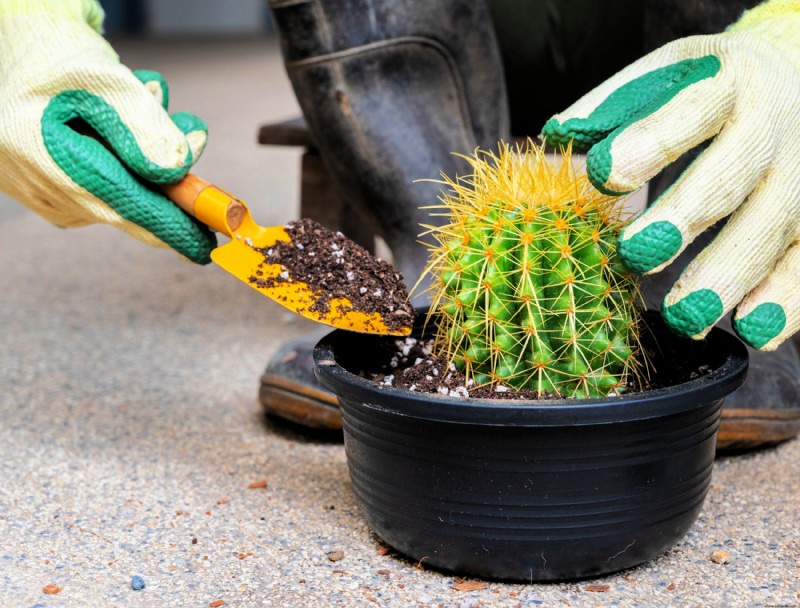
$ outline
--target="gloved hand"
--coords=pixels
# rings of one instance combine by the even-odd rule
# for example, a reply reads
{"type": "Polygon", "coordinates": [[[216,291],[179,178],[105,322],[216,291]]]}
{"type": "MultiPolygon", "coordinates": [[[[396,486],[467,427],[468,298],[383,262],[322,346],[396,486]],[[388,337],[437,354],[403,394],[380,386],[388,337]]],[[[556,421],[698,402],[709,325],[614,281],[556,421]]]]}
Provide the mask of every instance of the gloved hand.
{"type": "Polygon", "coordinates": [[[58,226],[73,227],[94,223],[112,224],[150,245],[169,246],[196,263],[208,263],[216,240],[214,234],[165,198],[143,185],[141,180],[158,184],[173,183],[184,177],[203,150],[208,135],[204,121],[187,113],[167,115],[168,92],[165,81],[156,72],[141,72],[136,75],[120,64],[118,56],[98,32],[104,14],[96,0],[0,0],[0,189],[58,226]]]}
{"type": "Polygon", "coordinates": [[[709,145],[670,189],[622,231],[617,250],[628,267],[639,274],[656,273],[674,260],[693,239],[718,220],[731,216],[719,236],[692,261],[663,301],[662,314],[669,327],[683,335],[701,339],[724,314],[735,307],[734,329],[752,347],[771,351],[800,328],[800,86],[800,0],[771,0],[749,11],[724,34],[683,38],[656,50],[610,78],[546,124],[541,135],[551,144],[564,145],[572,139],[576,148],[588,149],[587,168],[593,184],[604,193],[623,194],[638,188],[689,149],[708,140],[709,145]]]}

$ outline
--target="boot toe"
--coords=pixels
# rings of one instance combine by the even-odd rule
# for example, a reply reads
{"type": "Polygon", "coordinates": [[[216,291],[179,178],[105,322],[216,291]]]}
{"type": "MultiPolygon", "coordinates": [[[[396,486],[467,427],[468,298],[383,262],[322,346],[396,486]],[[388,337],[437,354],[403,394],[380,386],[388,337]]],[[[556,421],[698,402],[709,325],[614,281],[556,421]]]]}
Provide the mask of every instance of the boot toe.
{"type": "Polygon", "coordinates": [[[717,440],[717,450],[746,450],[769,446],[789,440],[800,433],[800,359],[793,343],[788,341],[776,351],[767,353],[750,349],[750,363],[747,381],[735,392],[726,398],[723,405],[721,422],[717,440]]]}
{"type": "Polygon", "coordinates": [[[314,333],[283,344],[271,358],[260,381],[259,400],[266,414],[284,419],[304,427],[326,430],[342,430],[341,414],[336,397],[320,385],[313,374],[313,348],[320,336],[314,333]]]}

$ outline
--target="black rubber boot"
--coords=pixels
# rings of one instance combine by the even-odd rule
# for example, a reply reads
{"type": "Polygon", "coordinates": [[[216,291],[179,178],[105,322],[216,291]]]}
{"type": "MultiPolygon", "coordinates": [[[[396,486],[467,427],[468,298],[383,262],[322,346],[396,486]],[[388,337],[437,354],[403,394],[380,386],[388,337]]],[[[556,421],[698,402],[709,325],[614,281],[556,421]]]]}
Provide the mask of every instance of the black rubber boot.
{"type": "Polygon", "coordinates": [[[441,185],[415,180],[440,178],[440,171],[452,176],[468,166],[452,153],[471,153],[476,146],[494,150],[499,139],[508,139],[508,114],[502,65],[488,8],[482,0],[395,0],[380,2],[365,0],[271,0],[270,8],[280,36],[286,69],[317,147],[345,199],[360,211],[374,232],[382,237],[392,251],[395,265],[411,287],[427,262],[427,251],[417,241],[422,225],[433,220],[421,206],[436,204],[441,185]]]}
{"type": "Polygon", "coordinates": [[[259,399],[266,413],[277,416],[299,426],[317,430],[338,431],[342,429],[341,415],[336,396],[332,393],[320,386],[313,374],[313,361],[312,354],[315,344],[327,331],[322,329],[283,343],[273,355],[260,379],[259,399]]]}
{"type": "MultiPolygon", "coordinates": [[[[427,249],[417,241],[423,225],[439,220],[420,207],[436,204],[442,186],[425,180],[465,172],[469,165],[453,153],[471,153],[476,147],[495,149],[499,139],[509,140],[508,115],[503,69],[488,8],[482,0],[396,0],[377,2],[362,0],[271,0],[270,9],[280,34],[286,69],[315,143],[343,197],[359,211],[374,233],[381,236],[392,251],[394,264],[412,288],[427,262],[427,249]]],[[[260,399],[265,412],[315,428],[342,428],[333,395],[318,385],[310,370],[314,338],[303,337],[284,344],[270,361],[261,380],[260,399]]],[[[424,289],[417,289],[413,301],[418,305],[427,303],[424,289]]]]}

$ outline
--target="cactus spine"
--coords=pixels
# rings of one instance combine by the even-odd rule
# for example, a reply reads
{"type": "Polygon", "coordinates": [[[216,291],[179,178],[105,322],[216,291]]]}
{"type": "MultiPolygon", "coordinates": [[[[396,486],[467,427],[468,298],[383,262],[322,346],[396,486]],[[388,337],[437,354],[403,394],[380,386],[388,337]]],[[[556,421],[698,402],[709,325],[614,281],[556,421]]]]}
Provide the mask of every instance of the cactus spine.
{"type": "Polygon", "coordinates": [[[431,256],[426,272],[434,277],[431,315],[439,316],[435,350],[449,359],[477,385],[487,384],[534,390],[540,396],[593,397],[621,393],[638,370],[637,347],[636,279],[617,259],[614,244],[622,225],[620,200],[599,193],[573,164],[569,150],[549,161],[543,149],[531,142],[516,150],[502,143],[498,154],[478,152],[467,158],[474,172],[466,177],[442,179],[446,189],[431,214],[445,214],[450,220],[445,226],[426,226],[436,242],[428,245],[431,256]]]}

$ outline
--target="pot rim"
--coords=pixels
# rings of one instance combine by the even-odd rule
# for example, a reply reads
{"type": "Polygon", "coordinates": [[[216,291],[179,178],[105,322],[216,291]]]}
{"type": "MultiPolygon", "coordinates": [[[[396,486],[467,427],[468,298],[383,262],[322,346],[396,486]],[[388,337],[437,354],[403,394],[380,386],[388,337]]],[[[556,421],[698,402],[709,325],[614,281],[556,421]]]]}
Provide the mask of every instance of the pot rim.
{"type": "MultiPolygon", "coordinates": [[[[379,385],[344,368],[337,359],[336,352],[353,334],[345,330],[336,330],[323,337],[317,344],[313,353],[315,374],[322,385],[347,401],[366,407],[427,420],[461,424],[533,426],[576,426],[617,423],[663,417],[689,411],[702,404],[720,400],[738,388],[745,381],[748,365],[748,353],[743,343],[722,328],[714,327],[705,338],[708,347],[727,354],[723,362],[703,376],[678,384],[651,390],[597,398],[572,399],[524,400],[449,397],[438,393],[419,392],[379,385]]],[[[659,315],[648,315],[649,322],[663,323],[659,315]]]]}

